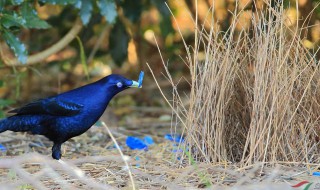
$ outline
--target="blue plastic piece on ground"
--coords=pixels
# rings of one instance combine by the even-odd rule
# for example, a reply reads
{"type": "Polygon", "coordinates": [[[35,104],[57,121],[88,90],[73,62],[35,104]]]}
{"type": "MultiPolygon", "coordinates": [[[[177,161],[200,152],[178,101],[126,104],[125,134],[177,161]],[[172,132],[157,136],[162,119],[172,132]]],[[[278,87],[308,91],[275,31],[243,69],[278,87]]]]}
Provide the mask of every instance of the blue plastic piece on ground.
{"type": "Polygon", "coordinates": [[[150,145],[151,145],[155,144],[152,137],[150,136],[145,136],[144,139],[145,144],[150,145]]]}
{"type": "Polygon", "coordinates": [[[137,149],[140,150],[147,150],[148,148],[148,147],[143,140],[140,139],[136,137],[128,136],[126,140],[126,143],[129,148],[133,150],[137,149]]]}
{"type": "Polygon", "coordinates": [[[164,138],[171,141],[176,142],[180,143],[178,142],[184,142],[184,137],[180,135],[174,134],[175,135],[167,134],[166,134],[164,138]]]}
{"type": "MultiPolygon", "coordinates": [[[[140,157],[138,156],[136,156],[135,159],[136,161],[140,161],[140,157]]],[[[138,164],[137,162],[136,167],[138,167],[139,169],[140,165],[139,162],[138,164]]]]}
{"type": "Polygon", "coordinates": [[[0,144],[0,151],[2,152],[6,152],[7,150],[7,149],[4,145],[0,144]]]}
{"type": "Polygon", "coordinates": [[[144,72],[142,71],[141,70],[139,77],[139,81],[138,79],[139,86],[137,87],[142,88],[142,84],[144,76],[144,72]]]}
{"type": "Polygon", "coordinates": [[[175,153],[182,153],[183,151],[183,149],[173,149],[172,152],[175,153]]]}
{"type": "Polygon", "coordinates": [[[311,175],[316,176],[320,176],[320,172],[313,172],[313,174],[311,175]]]}

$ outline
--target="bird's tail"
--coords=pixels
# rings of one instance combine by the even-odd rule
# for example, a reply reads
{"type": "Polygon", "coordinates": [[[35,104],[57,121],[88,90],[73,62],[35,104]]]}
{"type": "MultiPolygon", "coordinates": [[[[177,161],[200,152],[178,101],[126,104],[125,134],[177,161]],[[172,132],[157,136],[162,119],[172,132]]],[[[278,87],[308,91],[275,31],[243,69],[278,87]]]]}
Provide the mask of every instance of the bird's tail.
{"type": "Polygon", "coordinates": [[[16,132],[24,132],[32,130],[32,127],[37,125],[38,121],[38,119],[34,117],[26,116],[13,116],[0,120],[0,133],[8,130],[16,132]]]}

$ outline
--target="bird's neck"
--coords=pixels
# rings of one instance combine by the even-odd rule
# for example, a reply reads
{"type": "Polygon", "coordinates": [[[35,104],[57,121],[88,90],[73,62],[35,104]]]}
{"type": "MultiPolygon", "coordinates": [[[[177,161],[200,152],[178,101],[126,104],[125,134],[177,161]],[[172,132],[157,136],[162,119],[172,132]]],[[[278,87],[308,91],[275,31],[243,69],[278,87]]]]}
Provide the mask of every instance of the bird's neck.
{"type": "Polygon", "coordinates": [[[94,99],[95,104],[97,104],[98,109],[102,109],[100,111],[102,112],[101,115],[107,107],[112,98],[118,93],[114,88],[110,87],[106,86],[108,87],[104,87],[100,88],[99,92],[97,92],[97,94],[92,96],[94,99]]]}

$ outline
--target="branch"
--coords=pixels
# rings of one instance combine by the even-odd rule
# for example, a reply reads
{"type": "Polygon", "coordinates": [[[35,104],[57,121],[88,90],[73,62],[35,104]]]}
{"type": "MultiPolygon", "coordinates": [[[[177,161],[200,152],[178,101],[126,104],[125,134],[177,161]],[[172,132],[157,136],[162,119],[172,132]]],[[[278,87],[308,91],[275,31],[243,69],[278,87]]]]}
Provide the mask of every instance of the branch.
{"type": "Polygon", "coordinates": [[[78,34],[81,30],[83,26],[81,21],[79,20],[81,19],[77,19],[74,24],[73,26],[67,34],[59,41],[58,42],[47,49],[43,51],[33,55],[28,56],[28,58],[26,64],[21,64],[16,58],[11,60],[5,61],[6,66],[28,66],[36,64],[44,60],[50,56],[51,55],[56,53],[60,51],[68,45],[78,34]]]}

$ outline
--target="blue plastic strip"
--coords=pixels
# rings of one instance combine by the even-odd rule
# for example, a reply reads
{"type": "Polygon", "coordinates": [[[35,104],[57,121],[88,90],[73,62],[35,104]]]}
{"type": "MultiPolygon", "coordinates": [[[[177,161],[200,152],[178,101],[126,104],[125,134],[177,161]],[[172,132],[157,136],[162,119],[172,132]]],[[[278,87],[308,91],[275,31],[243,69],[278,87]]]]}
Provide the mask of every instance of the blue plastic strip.
{"type": "Polygon", "coordinates": [[[142,87],[142,83],[144,78],[144,73],[145,72],[141,71],[139,77],[139,81],[138,79],[139,86],[137,87],[141,88],[142,87]]]}

